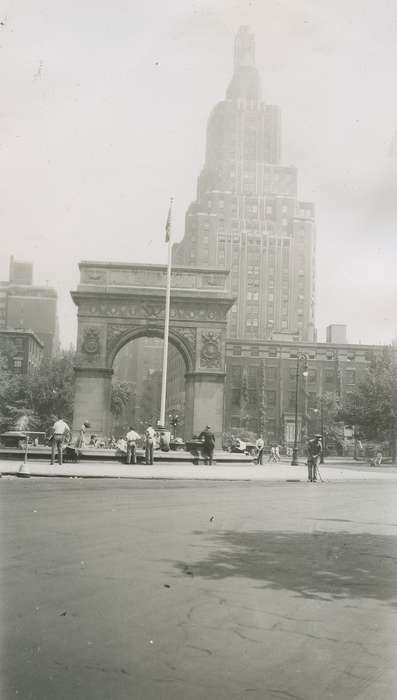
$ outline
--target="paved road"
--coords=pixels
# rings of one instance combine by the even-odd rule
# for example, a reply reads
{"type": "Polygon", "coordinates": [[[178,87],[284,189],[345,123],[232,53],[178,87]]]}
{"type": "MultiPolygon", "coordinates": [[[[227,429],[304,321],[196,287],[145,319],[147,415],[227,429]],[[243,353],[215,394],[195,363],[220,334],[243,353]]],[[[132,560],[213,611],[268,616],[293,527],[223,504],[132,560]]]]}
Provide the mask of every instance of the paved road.
{"type": "Polygon", "coordinates": [[[2,700],[18,697],[27,700],[224,700],[246,698],[257,700],[389,700],[397,695],[396,655],[397,651],[397,481],[347,481],[312,485],[308,483],[179,481],[28,479],[0,479],[1,531],[2,700]]]}

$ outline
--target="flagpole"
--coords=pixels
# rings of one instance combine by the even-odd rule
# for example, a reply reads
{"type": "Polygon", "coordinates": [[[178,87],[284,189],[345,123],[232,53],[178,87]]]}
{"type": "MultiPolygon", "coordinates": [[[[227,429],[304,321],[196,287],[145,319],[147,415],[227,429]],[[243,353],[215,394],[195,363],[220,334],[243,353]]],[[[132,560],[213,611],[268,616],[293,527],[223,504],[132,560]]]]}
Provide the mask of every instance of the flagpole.
{"type": "Polygon", "coordinates": [[[166,394],[167,375],[168,353],[169,324],[170,308],[171,273],[172,252],[171,235],[171,214],[173,198],[171,197],[166,229],[168,242],[168,256],[167,273],[166,294],[165,315],[164,338],[163,356],[162,377],[161,402],[160,411],[160,425],[165,428],[165,416],[166,394]]]}

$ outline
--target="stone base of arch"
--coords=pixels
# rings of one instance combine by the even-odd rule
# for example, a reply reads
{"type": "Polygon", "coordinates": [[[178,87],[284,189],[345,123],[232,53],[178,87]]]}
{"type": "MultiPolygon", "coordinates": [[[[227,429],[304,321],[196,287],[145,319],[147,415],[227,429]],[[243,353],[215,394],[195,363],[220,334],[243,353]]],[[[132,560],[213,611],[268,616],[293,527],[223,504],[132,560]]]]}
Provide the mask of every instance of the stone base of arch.
{"type": "Polygon", "coordinates": [[[209,424],[215,434],[216,442],[216,447],[220,448],[222,443],[223,421],[224,385],[225,373],[201,372],[192,372],[185,374],[186,386],[186,405],[187,409],[185,417],[185,431],[187,436],[198,435],[209,424]]]}
{"type": "Polygon", "coordinates": [[[84,421],[90,422],[90,433],[99,436],[109,436],[112,424],[112,419],[110,409],[113,369],[103,368],[75,368],[75,389],[73,423],[73,435],[77,436],[84,421]]]}
{"type": "MultiPolygon", "coordinates": [[[[89,431],[97,436],[109,437],[111,432],[112,418],[109,410],[112,385],[113,370],[106,368],[76,368],[73,426],[73,435],[77,437],[81,426],[84,421],[89,421],[91,427],[89,431]]],[[[215,434],[217,448],[221,448],[223,427],[224,373],[190,372],[185,375],[186,385],[186,401],[185,430],[186,436],[197,435],[209,424],[215,434]]]]}

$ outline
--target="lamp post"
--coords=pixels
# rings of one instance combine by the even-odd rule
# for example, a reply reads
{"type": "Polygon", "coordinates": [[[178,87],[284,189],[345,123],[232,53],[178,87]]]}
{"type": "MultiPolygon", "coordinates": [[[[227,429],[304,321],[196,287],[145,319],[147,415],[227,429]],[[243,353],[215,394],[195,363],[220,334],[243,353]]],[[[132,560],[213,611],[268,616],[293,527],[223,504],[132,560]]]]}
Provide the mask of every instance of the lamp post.
{"type": "Polygon", "coordinates": [[[299,389],[300,362],[304,362],[302,376],[306,377],[308,374],[307,368],[307,364],[308,358],[306,354],[298,352],[297,354],[296,375],[295,400],[295,422],[294,439],[294,443],[291,464],[293,466],[298,466],[298,411],[299,389]]]}
{"type": "Polygon", "coordinates": [[[324,464],[325,450],[325,443],[324,422],[324,397],[320,395],[320,410],[321,432],[321,436],[322,448],[320,458],[320,464],[324,464]]]}

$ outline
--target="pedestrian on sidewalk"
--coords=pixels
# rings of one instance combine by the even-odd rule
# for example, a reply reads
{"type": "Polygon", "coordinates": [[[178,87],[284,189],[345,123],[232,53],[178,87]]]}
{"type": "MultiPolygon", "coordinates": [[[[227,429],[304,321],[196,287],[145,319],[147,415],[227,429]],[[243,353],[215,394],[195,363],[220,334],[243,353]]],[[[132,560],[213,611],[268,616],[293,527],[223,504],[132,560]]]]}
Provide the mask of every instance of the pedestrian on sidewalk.
{"type": "Polygon", "coordinates": [[[280,447],[281,446],[277,445],[275,447],[275,460],[276,462],[280,462],[281,457],[280,456],[280,447]]]}
{"type": "Polygon", "coordinates": [[[271,448],[269,458],[269,462],[271,462],[275,463],[277,461],[276,458],[276,450],[274,446],[271,446],[271,448]]]}
{"type": "Polygon", "coordinates": [[[53,465],[55,457],[55,452],[57,452],[58,464],[62,466],[62,456],[63,446],[69,441],[70,437],[70,429],[67,423],[59,416],[53,426],[51,439],[51,460],[50,464],[53,465]]]}
{"type": "Polygon", "coordinates": [[[256,450],[257,452],[256,457],[256,463],[259,465],[263,465],[264,442],[263,438],[264,437],[260,436],[259,437],[256,442],[256,450]]]}
{"type": "Polygon", "coordinates": [[[374,466],[379,466],[382,464],[383,456],[383,455],[380,449],[376,453],[375,459],[374,462],[374,466]]]}
{"type": "Polygon", "coordinates": [[[155,432],[152,426],[150,424],[145,432],[145,461],[147,465],[153,465],[154,461],[154,444],[155,432]]]}
{"type": "Polygon", "coordinates": [[[89,422],[88,421],[84,421],[80,429],[80,431],[77,444],[77,448],[82,449],[85,445],[85,436],[87,428],[91,427],[89,422]]]}
{"type": "Polygon", "coordinates": [[[215,436],[211,429],[211,427],[207,425],[205,429],[200,433],[199,438],[203,442],[202,452],[204,459],[204,464],[212,465],[215,446],[215,436]]]}
{"type": "Polygon", "coordinates": [[[317,466],[322,452],[322,448],[321,435],[317,434],[308,442],[307,456],[308,476],[308,480],[312,482],[317,480],[317,466]]]}
{"type": "Polygon", "coordinates": [[[136,459],[136,442],[140,439],[140,435],[130,426],[128,431],[126,435],[127,448],[126,461],[127,464],[136,464],[137,460],[136,459]]]}

